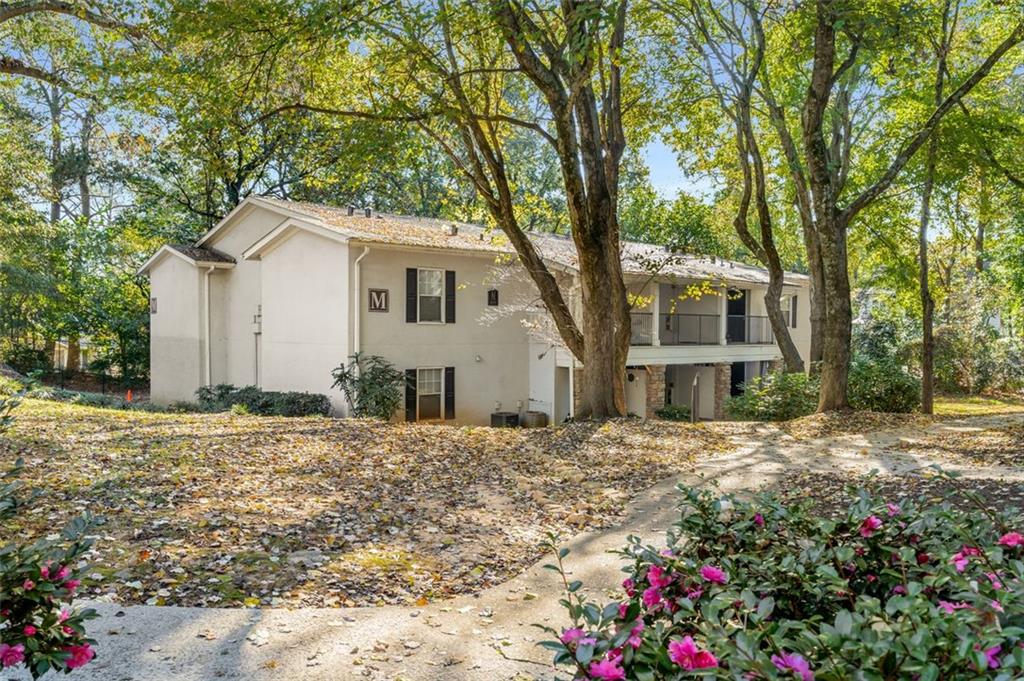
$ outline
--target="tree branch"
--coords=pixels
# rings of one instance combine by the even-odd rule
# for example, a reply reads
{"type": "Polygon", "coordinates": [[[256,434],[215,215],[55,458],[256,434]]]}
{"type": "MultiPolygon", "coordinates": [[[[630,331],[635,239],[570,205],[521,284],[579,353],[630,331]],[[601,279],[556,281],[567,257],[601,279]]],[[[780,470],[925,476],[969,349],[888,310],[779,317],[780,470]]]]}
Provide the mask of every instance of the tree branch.
{"type": "Polygon", "coordinates": [[[970,76],[936,108],[920,130],[903,145],[901,150],[881,178],[855,198],[842,212],[843,219],[848,222],[850,220],[887,190],[914,154],[934,132],[944,115],[980,82],[1006,53],[1024,39],[1024,21],[1020,21],[1014,29],[970,76]]]}

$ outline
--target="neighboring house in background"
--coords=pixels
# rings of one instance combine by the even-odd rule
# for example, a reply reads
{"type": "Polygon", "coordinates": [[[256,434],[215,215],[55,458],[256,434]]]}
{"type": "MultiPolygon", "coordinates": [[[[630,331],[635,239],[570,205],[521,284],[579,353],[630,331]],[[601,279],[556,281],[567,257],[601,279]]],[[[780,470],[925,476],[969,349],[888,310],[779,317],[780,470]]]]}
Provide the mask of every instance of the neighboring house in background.
{"type": "MultiPolygon", "coordinates": [[[[331,371],[355,352],[382,356],[408,374],[403,419],[485,425],[493,412],[543,412],[556,424],[573,414],[579,365],[555,338],[534,286],[519,266],[506,237],[478,226],[439,220],[381,215],[361,210],[249,197],[192,246],[164,246],[139,270],[151,280],[151,392],[154,403],[190,400],[201,385],[224,383],[329,394],[339,415],[348,411],[340,391],[331,391],[331,371]]],[[[699,417],[721,418],[725,397],[742,383],[782,359],[764,312],[763,293],[769,280],[765,270],[718,259],[676,255],[654,245],[623,242],[623,266],[630,292],[634,296],[633,341],[628,360],[627,404],[630,412],[645,417],[668,402],[690,406],[695,379],[699,377],[699,417]],[[703,296],[686,297],[692,286],[704,287],[703,296]]],[[[536,234],[531,236],[579,315],[579,293],[575,249],[570,238],[536,234]]],[[[796,344],[806,359],[809,351],[808,278],[787,273],[783,302],[796,344]]]]}

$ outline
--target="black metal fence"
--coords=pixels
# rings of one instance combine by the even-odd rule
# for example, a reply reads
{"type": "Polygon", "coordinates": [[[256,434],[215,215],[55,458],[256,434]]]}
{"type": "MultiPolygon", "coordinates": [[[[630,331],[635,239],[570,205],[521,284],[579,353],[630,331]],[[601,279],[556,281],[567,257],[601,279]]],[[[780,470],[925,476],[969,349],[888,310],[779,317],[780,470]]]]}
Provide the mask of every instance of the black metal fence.
{"type": "Polygon", "coordinates": [[[727,343],[734,344],[771,344],[775,342],[769,319],[765,316],[737,315],[728,315],[727,320],[727,343]]]}
{"type": "MultiPolygon", "coordinates": [[[[720,316],[711,314],[658,314],[660,344],[665,346],[680,345],[714,345],[720,343],[719,336],[720,316]]],[[[774,336],[767,316],[728,315],[726,319],[726,339],[728,344],[774,344],[774,336]]],[[[653,344],[653,314],[648,312],[631,312],[631,344],[637,346],[649,346],[653,344]]]]}

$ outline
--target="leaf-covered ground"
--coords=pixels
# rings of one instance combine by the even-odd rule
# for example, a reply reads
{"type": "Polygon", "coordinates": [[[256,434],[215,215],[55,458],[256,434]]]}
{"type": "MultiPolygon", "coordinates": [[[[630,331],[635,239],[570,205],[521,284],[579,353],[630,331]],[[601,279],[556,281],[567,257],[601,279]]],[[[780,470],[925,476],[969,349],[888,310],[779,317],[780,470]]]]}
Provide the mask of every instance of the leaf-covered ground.
{"type": "Polygon", "coordinates": [[[989,508],[1003,510],[1012,508],[1024,513],[1024,486],[1020,482],[988,478],[949,478],[925,469],[920,474],[875,476],[797,471],[788,474],[772,486],[786,498],[796,501],[810,500],[816,511],[828,515],[843,513],[855,497],[855,489],[862,487],[894,503],[898,503],[904,499],[925,499],[935,504],[947,500],[958,504],[973,505],[979,502],[989,508]]]}
{"type": "Polygon", "coordinates": [[[937,457],[985,466],[998,466],[1019,467],[1024,466],[1024,422],[979,430],[974,429],[954,430],[911,441],[903,441],[896,446],[900,449],[922,452],[937,457]]]}
{"type": "Polygon", "coordinates": [[[422,602],[459,593],[474,592],[506,580],[539,557],[538,544],[549,530],[567,533],[608,525],[621,512],[627,499],[660,480],[726,447],[726,438],[701,425],[623,420],[604,425],[574,424],[555,429],[521,430],[405,425],[351,420],[266,418],[230,415],[191,415],[126,412],[28,400],[17,410],[15,427],[0,442],[0,470],[23,456],[27,465],[26,482],[47,492],[8,531],[33,536],[54,532],[71,517],[86,510],[102,518],[85,586],[92,596],[127,603],[221,606],[231,605],[324,606],[422,602]]]}

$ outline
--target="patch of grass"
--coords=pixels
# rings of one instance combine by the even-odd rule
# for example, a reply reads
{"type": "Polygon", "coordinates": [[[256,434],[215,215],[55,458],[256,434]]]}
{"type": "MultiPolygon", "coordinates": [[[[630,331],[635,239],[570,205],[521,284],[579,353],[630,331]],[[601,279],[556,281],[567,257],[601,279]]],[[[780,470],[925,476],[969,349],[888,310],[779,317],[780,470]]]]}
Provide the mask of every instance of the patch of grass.
{"type": "Polygon", "coordinates": [[[944,395],[935,397],[934,411],[937,416],[976,416],[1015,413],[1024,413],[1024,398],[1012,396],[1001,396],[997,397],[985,396],[955,395],[944,395]]]}

